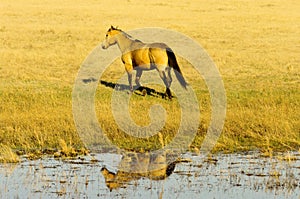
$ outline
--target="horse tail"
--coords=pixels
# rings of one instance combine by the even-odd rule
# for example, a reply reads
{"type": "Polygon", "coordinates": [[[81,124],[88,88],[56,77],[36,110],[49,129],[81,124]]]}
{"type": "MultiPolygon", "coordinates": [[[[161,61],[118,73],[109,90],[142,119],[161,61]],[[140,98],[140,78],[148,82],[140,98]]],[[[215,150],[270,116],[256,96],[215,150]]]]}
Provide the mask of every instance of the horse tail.
{"type": "Polygon", "coordinates": [[[168,58],[168,62],[169,66],[173,68],[175,73],[176,77],[180,83],[182,87],[185,87],[183,88],[187,89],[187,85],[188,85],[185,79],[184,78],[182,73],[180,69],[174,53],[171,48],[166,48],[166,50],[168,58]]]}

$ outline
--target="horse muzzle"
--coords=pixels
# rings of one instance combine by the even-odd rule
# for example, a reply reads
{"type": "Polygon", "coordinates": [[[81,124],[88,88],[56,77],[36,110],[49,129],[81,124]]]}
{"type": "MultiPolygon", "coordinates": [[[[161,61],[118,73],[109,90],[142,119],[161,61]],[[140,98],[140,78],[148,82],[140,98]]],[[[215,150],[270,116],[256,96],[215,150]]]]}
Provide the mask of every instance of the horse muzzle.
{"type": "Polygon", "coordinates": [[[107,49],[109,47],[103,43],[101,45],[102,49],[107,49]]]}

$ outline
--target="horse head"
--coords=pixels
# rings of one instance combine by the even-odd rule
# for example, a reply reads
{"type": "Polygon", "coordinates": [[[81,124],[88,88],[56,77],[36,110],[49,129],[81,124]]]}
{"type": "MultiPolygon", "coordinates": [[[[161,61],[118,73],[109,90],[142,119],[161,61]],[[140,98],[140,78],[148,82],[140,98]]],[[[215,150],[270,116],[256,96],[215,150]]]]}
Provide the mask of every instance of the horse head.
{"type": "Polygon", "coordinates": [[[122,32],[121,30],[116,27],[111,26],[106,33],[106,35],[105,39],[102,43],[102,45],[101,45],[103,49],[106,49],[111,46],[116,44],[117,43],[117,39],[116,35],[117,35],[121,32],[122,32]]]}

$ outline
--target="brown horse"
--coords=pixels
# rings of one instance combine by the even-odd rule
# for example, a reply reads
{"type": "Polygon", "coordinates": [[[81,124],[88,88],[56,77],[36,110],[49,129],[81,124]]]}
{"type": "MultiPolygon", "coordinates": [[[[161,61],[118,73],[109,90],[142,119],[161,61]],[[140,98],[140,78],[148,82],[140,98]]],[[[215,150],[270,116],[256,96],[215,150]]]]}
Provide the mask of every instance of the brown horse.
{"type": "Polygon", "coordinates": [[[141,86],[140,81],[141,75],[144,70],[151,70],[156,69],[158,72],[166,87],[166,95],[171,99],[172,97],[170,89],[171,84],[172,80],[171,73],[171,68],[175,69],[174,71],[177,78],[182,86],[186,89],[187,83],[184,78],[180,69],[174,53],[166,44],[162,43],[153,43],[147,44],[140,41],[141,40],[134,39],[129,35],[123,31],[112,26],[108,30],[106,34],[106,38],[102,44],[102,48],[106,49],[111,46],[117,44],[122,54],[121,59],[125,66],[125,69],[128,75],[129,86],[131,91],[133,91],[132,80],[132,76],[133,70],[136,70],[136,77],[135,81],[137,86],[141,86]]]}

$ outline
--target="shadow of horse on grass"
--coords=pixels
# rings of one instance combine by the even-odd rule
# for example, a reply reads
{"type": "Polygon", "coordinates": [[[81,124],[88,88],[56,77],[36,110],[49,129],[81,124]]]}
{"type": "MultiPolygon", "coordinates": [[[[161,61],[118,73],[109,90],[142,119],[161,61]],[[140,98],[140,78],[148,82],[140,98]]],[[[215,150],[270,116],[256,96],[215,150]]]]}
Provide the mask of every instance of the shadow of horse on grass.
{"type": "MultiPolygon", "coordinates": [[[[166,97],[165,93],[159,92],[154,89],[144,86],[134,86],[133,90],[135,91],[132,93],[143,96],[149,95],[149,96],[165,98],[166,97]]],[[[109,87],[119,91],[123,91],[126,90],[130,91],[130,86],[128,85],[122,84],[118,84],[101,80],[100,83],[101,84],[107,87],[109,87]]]]}
{"type": "MultiPolygon", "coordinates": [[[[156,91],[157,90],[144,86],[135,86],[133,90],[135,91],[132,93],[142,96],[147,96],[145,95],[161,98],[165,98],[167,97],[165,93],[156,91]]],[[[118,91],[130,91],[130,86],[125,84],[119,84],[102,80],[100,80],[100,84],[101,84],[107,87],[114,89],[118,91]]],[[[88,78],[90,79],[82,79],[82,82],[85,84],[89,84],[89,83],[97,81],[97,80],[93,78],[88,78]]]]}

